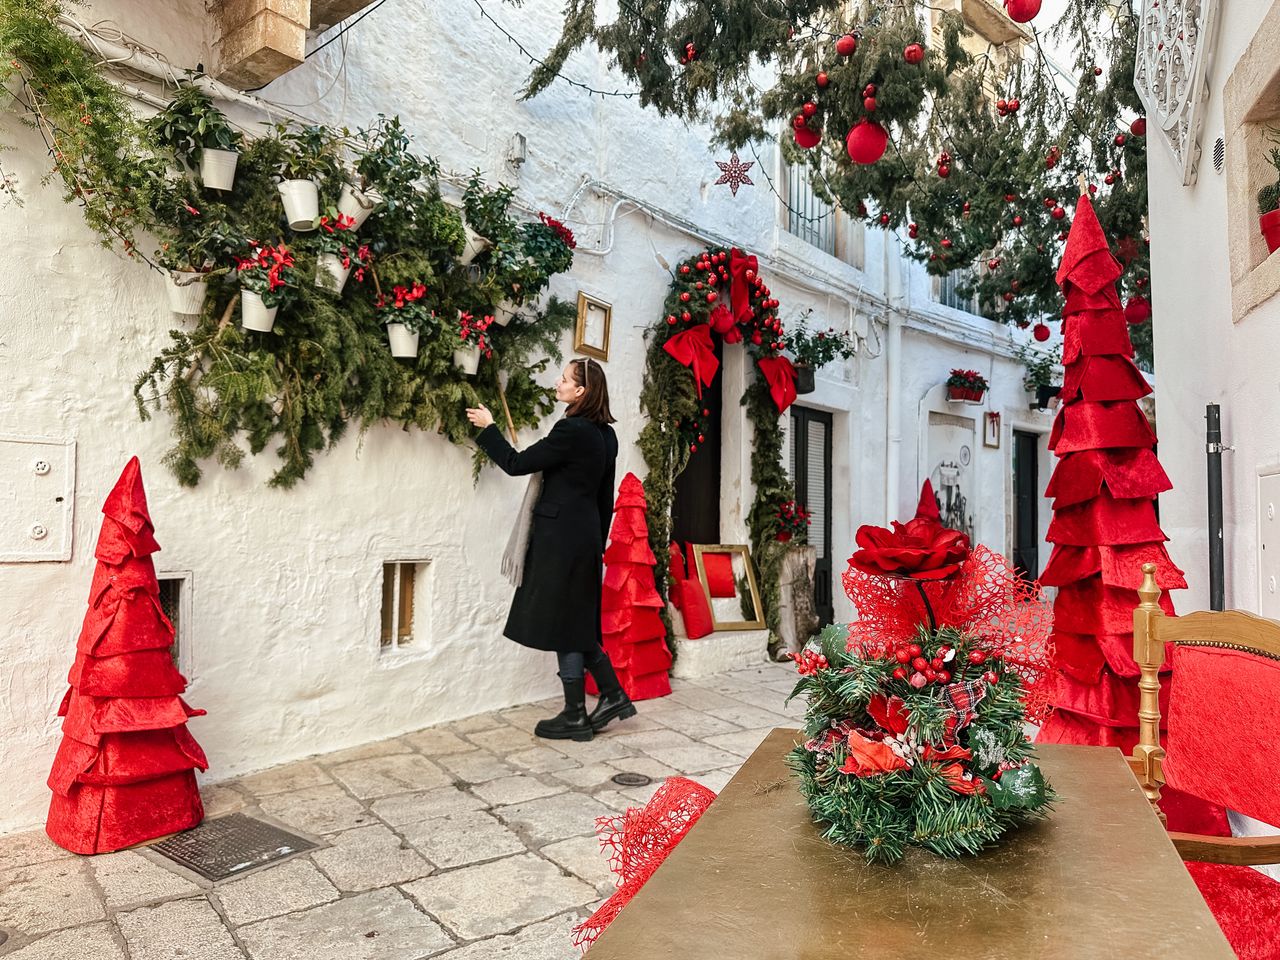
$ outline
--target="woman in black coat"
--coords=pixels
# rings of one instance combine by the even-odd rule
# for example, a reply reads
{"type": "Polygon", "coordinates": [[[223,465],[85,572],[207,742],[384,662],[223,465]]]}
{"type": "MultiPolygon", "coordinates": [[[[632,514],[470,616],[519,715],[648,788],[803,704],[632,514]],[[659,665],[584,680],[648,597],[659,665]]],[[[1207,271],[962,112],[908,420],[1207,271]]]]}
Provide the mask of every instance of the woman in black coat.
{"type": "Polygon", "coordinates": [[[636,710],[619,683],[602,645],[601,618],[602,557],[612,515],[617,448],[604,371],[593,359],[574,359],[565,367],[555,387],[557,400],[569,404],[565,417],[557,422],[548,436],[522,451],[515,451],[494,424],[493,415],[483,406],[466,411],[471,424],[483,428],[476,442],[505,473],[514,476],[542,473],[542,490],[532,510],[532,525],[522,573],[503,634],[524,646],[556,652],[565,696],[565,710],[553,719],[538,722],[534,733],[542,738],[588,740],[613,719],[635,716],[636,710]],[[585,708],[584,670],[589,670],[600,691],[600,700],[589,716],[585,708]]]}

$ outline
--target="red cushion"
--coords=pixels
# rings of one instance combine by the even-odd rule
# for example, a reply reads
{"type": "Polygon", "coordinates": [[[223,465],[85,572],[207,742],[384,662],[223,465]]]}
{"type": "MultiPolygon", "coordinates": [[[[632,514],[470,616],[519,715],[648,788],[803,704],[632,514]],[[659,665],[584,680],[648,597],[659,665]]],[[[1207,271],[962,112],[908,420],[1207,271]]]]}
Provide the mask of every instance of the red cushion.
{"type": "Polygon", "coordinates": [[[669,547],[669,573],[670,579],[673,585],[686,579],[687,577],[682,551],[677,543],[672,542],[669,547]]]}
{"type": "Polygon", "coordinates": [[[691,639],[698,639],[711,633],[713,629],[709,606],[701,585],[696,579],[687,579],[680,582],[677,589],[680,600],[678,605],[684,620],[686,635],[691,639]]]}
{"type": "MultiPolygon", "coordinates": [[[[712,598],[732,598],[738,596],[733,571],[731,554],[704,552],[702,556],[703,568],[706,573],[708,588],[712,598]]],[[[696,578],[696,564],[693,543],[688,548],[688,568],[690,580],[696,578]]]]}
{"type": "Polygon", "coordinates": [[[1275,705],[1280,699],[1280,662],[1231,649],[1179,646],[1174,653],[1164,771],[1168,785],[1268,823],[1280,823],[1280,788],[1274,770],[1275,705]]]}
{"type": "Polygon", "coordinates": [[[1186,866],[1232,948],[1241,960],[1280,960],[1280,937],[1276,933],[1274,918],[1280,915],[1280,883],[1249,867],[1193,862],[1186,862],[1186,866]]]}

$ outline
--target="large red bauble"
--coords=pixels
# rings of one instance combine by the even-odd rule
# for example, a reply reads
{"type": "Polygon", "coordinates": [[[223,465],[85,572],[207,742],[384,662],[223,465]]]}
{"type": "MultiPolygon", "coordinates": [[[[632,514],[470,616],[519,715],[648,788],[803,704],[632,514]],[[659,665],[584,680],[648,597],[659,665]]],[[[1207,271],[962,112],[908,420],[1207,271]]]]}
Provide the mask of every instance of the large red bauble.
{"type": "Polygon", "coordinates": [[[818,145],[821,139],[821,131],[812,129],[808,127],[802,127],[794,130],[794,136],[796,144],[804,149],[810,149],[818,145]]]}
{"type": "Polygon", "coordinates": [[[868,113],[874,112],[877,108],[878,105],[875,97],[871,96],[865,97],[863,102],[864,108],[868,113]]]}
{"type": "Polygon", "coordinates": [[[1124,309],[1125,320],[1133,326],[1144,323],[1151,319],[1152,311],[1149,301],[1141,295],[1135,295],[1129,300],[1124,309]]]}
{"type": "Polygon", "coordinates": [[[924,58],[924,49],[921,44],[913,43],[905,47],[903,52],[904,60],[910,64],[919,64],[924,58]]]}
{"type": "Polygon", "coordinates": [[[1060,220],[1064,219],[1066,212],[1064,208],[1060,206],[1055,206],[1051,212],[1051,216],[1056,220],[1060,220]]]}
{"type": "Polygon", "coordinates": [[[839,55],[847,57],[853,55],[857,47],[857,39],[851,34],[847,34],[840,37],[837,41],[836,46],[836,50],[839,55]]]}
{"type": "Polygon", "coordinates": [[[1041,0],[1005,0],[1006,10],[1011,20],[1021,23],[1030,22],[1041,10],[1041,0]]]}
{"type": "Polygon", "coordinates": [[[1146,117],[1138,117],[1130,124],[1130,132],[1135,136],[1145,136],[1146,130],[1146,117]]]}
{"type": "Polygon", "coordinates": [[[863,120],[852,127],[847,137],[846,148],[850,159],[857,163],[867,165],[875,163],[884,155],[888,142],[888,132],[876,122],[863,120]]]}
{"type": "Polygon", "coordinates": [[[1050,338],[1051,332],[1049,327],[1043,323],[1037,323],[1033,328],[1033,336],[1037,341],[1042,342],[1046,341],[1050,338]]]}

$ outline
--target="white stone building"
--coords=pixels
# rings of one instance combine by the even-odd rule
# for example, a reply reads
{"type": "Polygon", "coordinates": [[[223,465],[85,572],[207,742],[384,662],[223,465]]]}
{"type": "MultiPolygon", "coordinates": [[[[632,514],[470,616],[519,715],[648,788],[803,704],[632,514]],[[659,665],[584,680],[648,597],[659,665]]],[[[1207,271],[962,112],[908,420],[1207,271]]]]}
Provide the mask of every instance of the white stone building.
{"type": "MultiPolygon", "coordinates": [[[[213,780],[551,694],[558,689],[549,657],[520,648],[500,636],[510,592],[497,565],[523,486],[491,470],[473,487],[468,453],[428,434],[381,427],[340,442],[291,492],[269,489],[267,455],[230,472],[211,464],[198,489],[181,489],[160,463],[171,441],[165,416],[140,423],[131,387],[174,326],[158,275],[103,249],[77,213],[39,180],[49,167],[40,138],[4,115],[5,168],[16,175],[25,204],[0,207],[0,231],[10,242],[0,281],[0,608],[4,670],[0,686],[0,833],[39,825],[48,802],[45,781],[59,736],[56,712],[85,608],[102,500],[130,455],[140,456],[161,552],[156,564],[178,604],[179,664],[191,681],[186,699],[209,712],[190,727],[211,758],[213,780]],[[381,644],[384,564],[415,563],[412,634],[390,651],[381,644]]],[[[804,184],[790,184],[775,149],[762,150],[736,199],[717,179],[707,131],[660,119],[629,99],[592,97],[562,82],[530,103],[516,100],[529,62],[472,0],[422,4],[388,0],[319,52],[252,95],[315,120],[356,127],[380,113],[399,114],[421,149],[458,174],[474,168],[517,187],[520,207],[565,217],[579,238],[576,266],[551,291],[572,300],[580,290],[613,305],[608,371],[622,442],[618,474],[646,469],[636,447],[645,331],[660,309],[669,283],[668,267],[714,239],[756,252],[786,322],[811,309],[814,324],[855,331],[860,353],[844,368],[826,368],[786,423],[801,426],[813,466],[805,491],[828,562],[824,580],[836,619],[850,614],[838,584],[858,525],[910,516],[923,478],[962,496],[977,539],[1010,554],[1016,544],[1014,446],[1026,485],[1038,496],[1049,476],[1048,413],[1032,411],[1008,329],[957,308],[957,298],[899,255],[898,239],[837,217],[820,237],[792,218],[780,196],[803,203],[804,184]],[[947,403],[942,385],[952,367],[977,368],[993,385],[982,407],[947,403]],[[517,166],[508,162],[515,134],[523,135],[528,158],[517,166]]],[[[1218,326],[1211,347],[1161,353],[1185,391],[1162,408],[1163,454],[1182,492],[1196,489],[1191,450],[1199,440],[1170,427],[1199,418],[1199,395],[1241,383],[1253,402],[1231,408],[1261,431],[1256,448],[1235,435],[1237,522],[1252,510],[1252,464],[1277,461],[1280,421],[1268,417],[1264,307],[1237,331],[1259,341],[1228,338],[1226,262],[1191,269],[1178,258],[1205,248],[1162,245],[1159,236],[1190,233],[1195,210],[1219,210],[1221,183],[1205,173],[1197,193],[1154,214],[1163,330],[1218,326]],[[1198,324],[1169,322],[1177,302],[1202,302],[1198,324]]],[[[222,63],[226,79],[248,88],[335,36],[290,21],[306,3],[224,4],[255,16],[231,25],[199,1],[100,0],[85,19],[110,23],[179,69],[222,63]]],[[[746,543],[750,426],[738,401],[746,370],[740,349],[726,348],[719,462],[719,542],[746,543]]],[[[520,8],[485,3],[485,11],[531,51],[547,50],[559,30],[559,3],[531,0],[520,8]]],[[[620,84],[591,50],[570,60],[570,77],[603,90],[620,84]]],[[[1166,525],[1184,544],[1197,526],[1191,500],[1166,499],[1166,525]]],[[[1031,498],[1020,529],[1026,545],[1042,541],[1048,506],[1031,498]]],[[[222,106],[249,128],[267,115],[240,101],[222,106]]],[[[1239,24],[1229,50],[1243,49],[1253,25],[1239,24]]],[[[316,18],[321,25],[351,14],[351,3],[316,18]]]]}

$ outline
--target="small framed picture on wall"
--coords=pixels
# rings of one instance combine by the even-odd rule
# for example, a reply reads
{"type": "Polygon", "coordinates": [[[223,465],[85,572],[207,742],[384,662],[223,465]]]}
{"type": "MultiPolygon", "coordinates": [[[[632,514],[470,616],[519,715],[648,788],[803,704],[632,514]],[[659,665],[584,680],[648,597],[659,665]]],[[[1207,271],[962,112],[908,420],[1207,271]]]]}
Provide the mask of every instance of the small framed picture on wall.
{"type": "Polygon", "coordinates": [[[984,418],[984,431],[983,442],[985,448],[999,448],[1001,444],[1001,416],[999,412],[993,411],[986,411],[984,418]]]}
{"type": "Polygon", "coordinates": [[[574,351],[604,362],[608,360],[611,325],[611,304],[579,291],[577,303],[577,319],[574,340],[574,351]]]}

